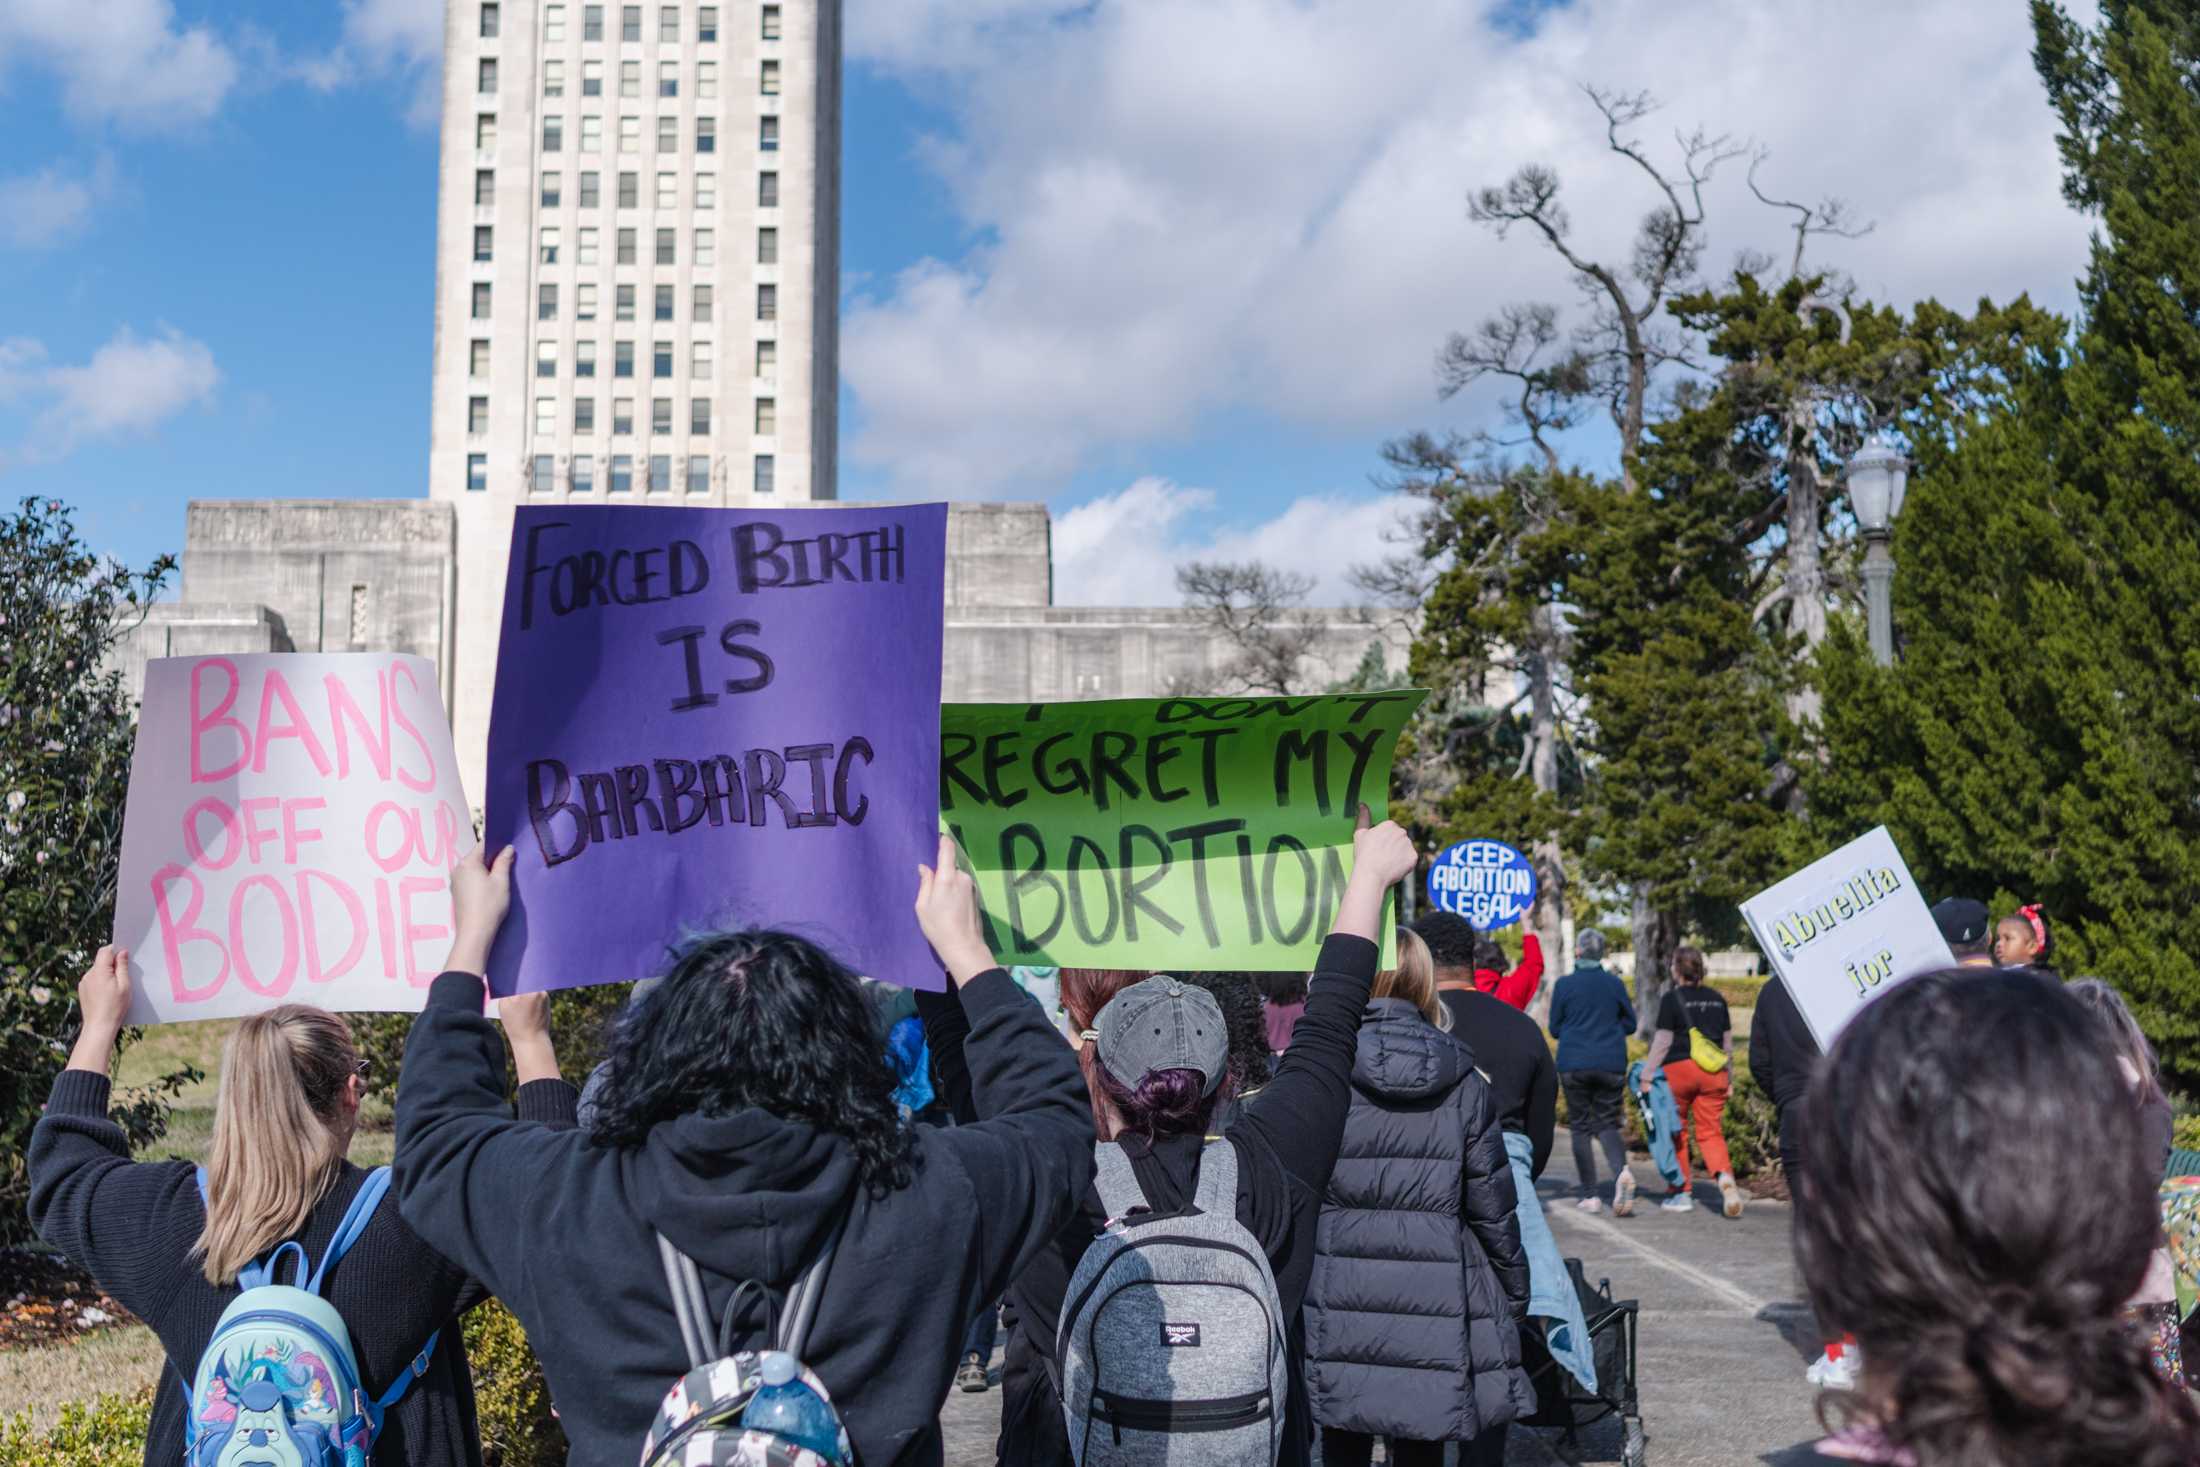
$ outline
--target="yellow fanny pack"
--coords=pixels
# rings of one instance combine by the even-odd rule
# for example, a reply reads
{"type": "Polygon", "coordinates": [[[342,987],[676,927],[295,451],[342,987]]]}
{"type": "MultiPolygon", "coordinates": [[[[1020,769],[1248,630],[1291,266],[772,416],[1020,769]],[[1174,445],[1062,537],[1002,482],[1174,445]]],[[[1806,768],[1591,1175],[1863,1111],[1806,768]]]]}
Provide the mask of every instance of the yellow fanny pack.
{"type": "Polygon", "coordinates": [[[1724,1049],[1709,1039],[1701,1030],[1691,1026],[1689,1031],[1690,1037],[1690,1059],[1704,1072],[1714,1074],[1724,1070],[1729,1063],[1729,1056],[1724,1049]]]}

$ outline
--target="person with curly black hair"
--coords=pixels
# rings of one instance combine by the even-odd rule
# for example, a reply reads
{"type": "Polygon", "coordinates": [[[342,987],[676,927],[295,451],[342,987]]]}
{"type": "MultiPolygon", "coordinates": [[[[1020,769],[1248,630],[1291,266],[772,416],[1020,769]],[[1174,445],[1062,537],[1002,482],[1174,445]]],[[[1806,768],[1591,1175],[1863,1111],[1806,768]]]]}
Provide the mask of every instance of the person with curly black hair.
{"type": "Polygon", "coordinates": [[[2146,1276],[2159,1238],[2158,1165],[2133,1118],[2133,1102],[2109,1034],[2059,982],[2035,972],[1941,971],[1908,980],[1860,1010],[1814,1075],[1803,1118],[1809,1163],[1796,1216],[1797,1257],[1820,1324],[1856,1335],[1865,1355],[1860,1387],[1826,1398],[1839,1429],[1830,1440],[1774,1456],[1775,1467],[1864,1462],[1922,1467],[2188,1467],[2200,1459],[2200,1417],[2189,1398],[2150,1369],[2147,1342],[2124,1320],[2123,1307],[2146,1276]],[[1888,1165],[1903,1156],[1932,1158],[1932,1166],[1888,1165]]]}
{"type": "Polygon", "coordinates": [[[1240,970],[1183,973],[1183,980],[1212,994],[1221,1010],[1228,1032],[1231,1111],[1261,1090],[1272,1078],[1273,1060],[1268,1046],[1265,1002],[1252,974],[1240,970]]]}
{"type": "Polygon", "coordinates": [[[632,1461],[668,1389],[689,1369],[658,1246],[662,1237],[696,1262],[713,1312],[728,1311],[736,1349],[765,1339],[769,1314],[837,1226],[846,1221],[803,1357],[826,1385],[865,1467],[940,1463],[939,1416],[970,1324],[1067,1222],[1092,1183],[1094,1130],[1085,1084],[1073,1054],[984,946],[975,886],[943,838],[937,868],[922,868],[916,917],[947,971],[970,1030],[963,1058],[983,1102],[969,1125],[940,1129],[906,1125],[895,1099],[896,1080],[857,977],[818,944],[781,931],[704,935],[681,944],[661,985],[620,1017],[596,1094],[591,1132],[557,1131],[512,1119],[506,1109],[503,1045],[482,1013],[486,957],[509,901],[509,852],[489,869],[473,854],[453,871],[457,939],[406,1044],[396,1115],[395,1185],[403,1218],[425,1241],[494,1290],[521,1320],[542,1365],[577,1463],[632,1461]]]}

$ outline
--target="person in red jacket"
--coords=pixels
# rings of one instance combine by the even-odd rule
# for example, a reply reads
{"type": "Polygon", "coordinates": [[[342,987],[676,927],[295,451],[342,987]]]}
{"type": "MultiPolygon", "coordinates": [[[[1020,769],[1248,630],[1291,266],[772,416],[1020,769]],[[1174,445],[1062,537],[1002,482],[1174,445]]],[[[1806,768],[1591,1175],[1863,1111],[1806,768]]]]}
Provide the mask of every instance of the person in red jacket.
{"type": "Polygon", "coordinates": [[[1507,973],[1503,950],[1494,939],[1486,935],[1479,936],[1475,943],[1474,980],[1478,990],[1496,997],[1514,1008],[1525,1011],[1537,994],[1545,965],[1538,937],[1531,929],[1523,933],[1521,961],[1507,973]]]}

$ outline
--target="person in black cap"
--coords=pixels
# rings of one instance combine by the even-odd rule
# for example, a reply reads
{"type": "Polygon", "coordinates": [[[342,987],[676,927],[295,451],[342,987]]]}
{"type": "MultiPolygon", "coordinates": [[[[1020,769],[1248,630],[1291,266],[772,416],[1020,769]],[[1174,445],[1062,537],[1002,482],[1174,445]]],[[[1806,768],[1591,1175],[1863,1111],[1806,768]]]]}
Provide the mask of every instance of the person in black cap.
{"type": "Polygon", "coordinates": [[[1951,897],[1942,900],[1932,908],[1932,916],[1957,965],[1966,968],[1992,968],[1994,964],[1991,947],[1989,910],[1984,903],[1969,898],[1951,897]]]}

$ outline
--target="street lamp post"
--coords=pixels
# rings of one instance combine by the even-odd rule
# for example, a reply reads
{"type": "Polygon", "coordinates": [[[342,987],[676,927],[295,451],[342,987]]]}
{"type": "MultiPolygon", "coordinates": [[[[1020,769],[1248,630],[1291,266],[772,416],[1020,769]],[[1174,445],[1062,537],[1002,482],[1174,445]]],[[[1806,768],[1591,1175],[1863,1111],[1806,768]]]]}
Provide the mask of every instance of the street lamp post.
{"type": "Polygon", "coordinates": [[[1895,442],[1884,434],[1874,434],[1847,465],[1844,476],[1852,508],[1865,539],[1864,576],[1869,647],[1879,666],[1892,666],[1894,655],[1891,614],[1891,583],[1895,572],[1890,542],[1892,521],[1900,514],[1907,485],[1908,461],[1895,442]]]}

